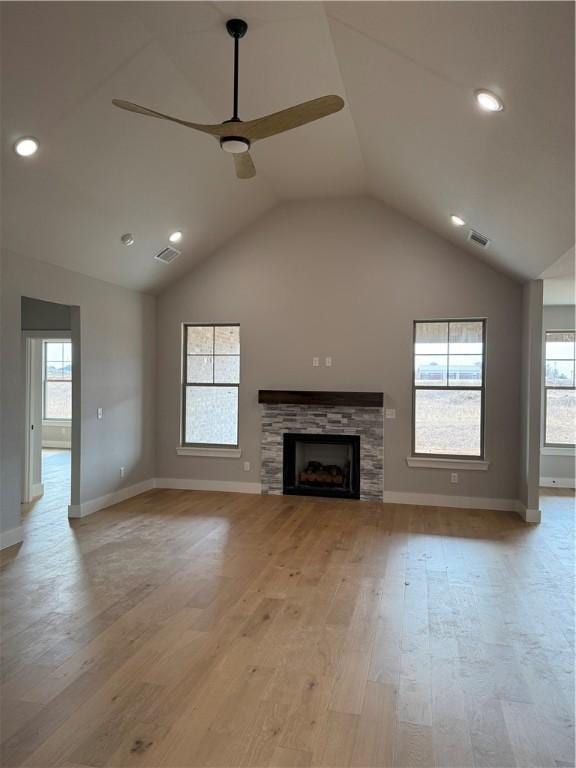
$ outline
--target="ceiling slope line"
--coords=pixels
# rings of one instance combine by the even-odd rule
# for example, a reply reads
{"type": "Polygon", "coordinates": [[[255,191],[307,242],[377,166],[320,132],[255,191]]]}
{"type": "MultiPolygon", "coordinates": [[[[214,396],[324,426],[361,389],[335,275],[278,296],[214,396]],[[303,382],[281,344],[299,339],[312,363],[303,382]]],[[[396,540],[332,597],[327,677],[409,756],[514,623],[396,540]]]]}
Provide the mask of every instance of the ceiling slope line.
{"type": "Polygon", "coordinates": [[[358,127],[353,111],[350,98],[349,98],[344,77],[342,71],[333,36],[331,26],[330,16],[326,9],[326,3],[322,2],[323,10],[328,34],[335,62],[337,67],[343,93],[350,118],[354,127],[354,131],[362,162],[362,168],[366,190],[374,195],[368,169],[368,165],[365,151],[359,134],[358,127]]]}
{"type": "Polygon", "coordinates": [[[446,76],[434,69],[388,44],[372,36],[348,23],[343,21],[327,12],[327,18],[347,29],[355,33],[368,40],[372,43],[401,59],[410,63],[431,75],[442,82],[463,90],[469,90],[468,84],[453,79],[446,76]]]}

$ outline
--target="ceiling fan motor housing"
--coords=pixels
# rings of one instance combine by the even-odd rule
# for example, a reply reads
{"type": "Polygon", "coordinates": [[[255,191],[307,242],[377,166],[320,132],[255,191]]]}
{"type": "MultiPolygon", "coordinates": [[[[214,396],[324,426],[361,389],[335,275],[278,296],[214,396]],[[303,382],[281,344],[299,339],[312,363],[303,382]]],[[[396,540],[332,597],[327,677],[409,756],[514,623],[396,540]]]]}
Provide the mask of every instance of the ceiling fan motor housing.
{"type": "Polygon", "coordinates": [[[251,145],[249,140],[245,138],[229,136],[229,137],[220,137],[220,147],[226,152],[234,154],[240,154],[249,151],[251,145]]]}

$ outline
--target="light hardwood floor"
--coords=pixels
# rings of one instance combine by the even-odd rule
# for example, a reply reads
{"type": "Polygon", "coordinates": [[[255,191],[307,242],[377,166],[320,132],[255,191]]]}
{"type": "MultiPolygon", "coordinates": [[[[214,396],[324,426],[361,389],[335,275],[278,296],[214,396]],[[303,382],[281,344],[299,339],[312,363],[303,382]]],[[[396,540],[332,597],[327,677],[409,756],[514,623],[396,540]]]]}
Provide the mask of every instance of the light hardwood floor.
{"type": "Polygon", "coordinates": [[[523,766],[560,768],[573,765],[573,634],[574,498],[560,491],[543,499],[544,524],[527,527],[515,514],[245,495],[164,490],[151,492],[70,524],[66,518],[65,504],[37,505],[27,511],[25,544],[2,553],[2,766],[145,766],[149,768],[187,766],[523,766]]]}

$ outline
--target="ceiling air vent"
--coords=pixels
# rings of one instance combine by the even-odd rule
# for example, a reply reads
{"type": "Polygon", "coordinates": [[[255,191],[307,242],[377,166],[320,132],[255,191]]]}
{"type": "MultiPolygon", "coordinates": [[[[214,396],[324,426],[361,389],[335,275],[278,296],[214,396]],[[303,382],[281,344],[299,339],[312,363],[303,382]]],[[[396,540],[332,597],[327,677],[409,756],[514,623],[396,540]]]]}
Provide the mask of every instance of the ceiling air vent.
{"type": "Polygon", "coordinates": [[[473,242],[481,247],[485,249],[488,248],[491,242],[490,239],[474,230],[470,229],[468,233],[467,239],[473,242]]]}
{"type": "Polygon", "coordinates": [[[169,264],[181,255],[180,251],[174,248],[170,247],[166,247],[160,252],[154,256],[154,259],[164,263],[169,264]]]}

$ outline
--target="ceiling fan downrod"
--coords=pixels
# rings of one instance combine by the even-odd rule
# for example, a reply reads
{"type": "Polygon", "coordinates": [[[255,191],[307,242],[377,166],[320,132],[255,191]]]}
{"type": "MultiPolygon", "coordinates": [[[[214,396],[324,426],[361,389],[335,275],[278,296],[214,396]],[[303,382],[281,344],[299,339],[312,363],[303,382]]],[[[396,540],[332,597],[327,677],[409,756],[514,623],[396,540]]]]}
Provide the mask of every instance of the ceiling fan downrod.
{"type": "Polygon", "coordinates": [[[229,34],[234,40],[234,70],[233,93],[233,117],[228,122],[239,122],[238,109],[238,93],[239,71],[239,42],[240,38],[244,37],[247,31],[248,27],[247,23],[241,19],[231,19],[226,22],[226,28],[229,34]]]}

